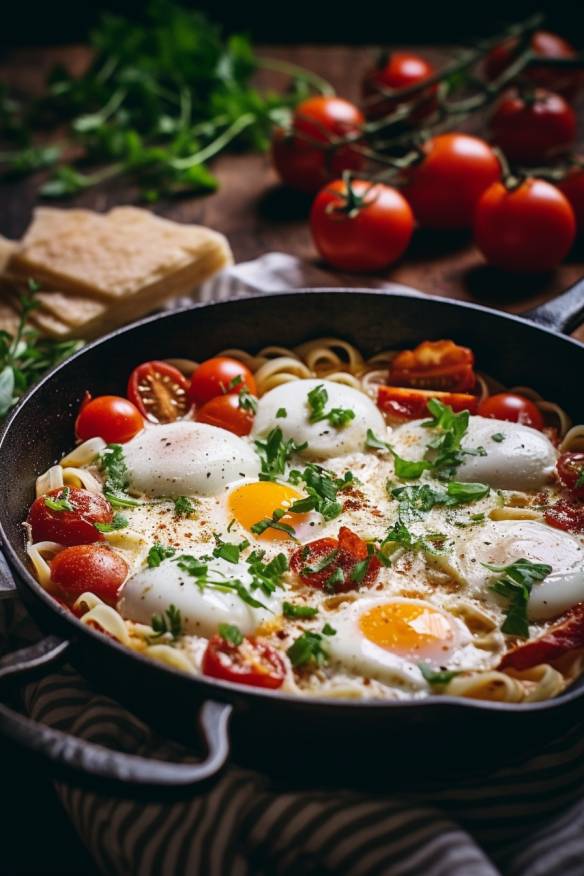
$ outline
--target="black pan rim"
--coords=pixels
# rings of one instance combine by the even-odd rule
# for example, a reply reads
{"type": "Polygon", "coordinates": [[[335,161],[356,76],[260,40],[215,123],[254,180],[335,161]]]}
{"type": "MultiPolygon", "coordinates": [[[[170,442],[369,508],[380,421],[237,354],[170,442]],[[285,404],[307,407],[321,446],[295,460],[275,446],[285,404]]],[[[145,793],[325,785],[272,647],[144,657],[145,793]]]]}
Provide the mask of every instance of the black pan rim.
{"type": "MultiPolygon", "coordinates": [[[[227,700],[235,698],[247,701],[266,701],[306,709],[316,714],[324,709],[340,713],[347,711],[391,712],[422,707],[426,709],[467,710],[521,714],[547,711],[560,708],[584,696],[584,687],[575,687],[576,682],[554,698],[540,702],[515,704],[492,701],[469,700],[459,697],[430,695],[424,698],[392,701],[379,700],[347,701],[318,697],[303,697],[254,688],[242,689],[241,685],[196,676],[151,660],[90,628],[56,602],[41,586],[18,556],[8,537],[0,519],[0,541],[19,582],[23,582],[45,605],[54,615],[57,622],[72,627],[75,641],[87,636],[98,642],[100,647],[115,649],[123,659],[137,661],[152,671],[180,679],[203,691],[201,698],[227,700]]],[[[151,315],[124,326],[88,343],[70,357],[53,368],[28,390],[11,412],[0,431],[0,453],[8,434],[20,412],[55,374],[73,365],[89,351],[106,344],[112,338],[127,334],[142,326],[174,317],[178,314],[204,309],[227,308],[234,303],[258,298],[268,303],[291,295],[344,294],[426,300],[455,309],[463,309],[518,323],[538,332],[543,332],[584,351],[584,343],[547,327],[538,325],[521,316],[491,309],[483,305],[431,295],[416,291],[400,292],[362,288],[323,287],[302,289],[247,296],[220,302],[197,302],[181,308],[151,315]]]]}

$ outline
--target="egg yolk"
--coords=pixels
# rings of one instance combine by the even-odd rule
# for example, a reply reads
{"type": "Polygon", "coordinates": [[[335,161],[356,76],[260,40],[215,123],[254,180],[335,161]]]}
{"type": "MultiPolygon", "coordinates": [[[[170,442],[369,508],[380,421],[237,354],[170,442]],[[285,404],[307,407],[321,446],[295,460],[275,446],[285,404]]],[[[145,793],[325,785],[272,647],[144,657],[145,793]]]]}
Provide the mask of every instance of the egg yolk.
{"type": "Polygon", "coordinates": [[[377,605],[360,615],[359,620],[359,627],[364,636],[375,645],[397,653],[431,657],[439,659],[452,649],[455,637],[453,625],[445,615],[425,604],[391,602],[385,604],[377,605]]]}
{"type": "MultiPolygon", "coordinates": [[[[274,511],[281,509],[286,510],[294,502],[303,497],[298,492],[286,485],[266,481],[245,484],[233,490],[229,495],[228,506],[233,517],[247,530],[251,532],[252,526],[262,520],[272,517],[274,511]]],[[[291,536],[284,531],[270,527],[260,534],[254,534],[256,538],[264,540],[290,540],[291,536]]],[[[285,514],[277,522],[294,528],[306,520],[307,514],[285,514]]]]}

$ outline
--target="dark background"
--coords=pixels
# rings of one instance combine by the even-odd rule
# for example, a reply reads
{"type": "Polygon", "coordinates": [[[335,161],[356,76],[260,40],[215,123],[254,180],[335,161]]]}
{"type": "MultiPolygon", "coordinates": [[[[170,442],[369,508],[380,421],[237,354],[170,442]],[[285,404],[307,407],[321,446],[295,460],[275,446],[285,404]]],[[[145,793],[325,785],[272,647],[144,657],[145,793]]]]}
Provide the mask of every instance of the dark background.
{"type": "MultiPolygon", "coordinates": [[[[257,42],[286,43],[292,42],[393,44],[450,43],[494,34],[502,25],[540,10],[548,14],[548,29],[557,30],[578,46],[584,45],[584,3],[580,0],[534,3],[515,0],[468,0],[463,4],[435,0],[431,4],[413,0],[363,0],[349,5],[303,0],[274,0],[270,3],[236,0],[222,2],[185,0],[185,4],[204,11],[228,31],[244,32],[257,42]]],[[[83,0],[5,0],[0,29],[0,44],[5,46],[75,42],[85,40],[103,8],[136,18],[142,17],[148,0],[122,0],[89,4],[83,0]]]]}

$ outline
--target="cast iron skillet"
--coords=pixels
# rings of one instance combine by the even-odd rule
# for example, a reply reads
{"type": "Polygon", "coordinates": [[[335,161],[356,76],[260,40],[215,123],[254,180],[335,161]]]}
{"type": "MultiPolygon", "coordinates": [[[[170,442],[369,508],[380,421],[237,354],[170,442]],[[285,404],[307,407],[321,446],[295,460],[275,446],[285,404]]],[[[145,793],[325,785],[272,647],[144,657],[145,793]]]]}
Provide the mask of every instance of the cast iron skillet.
{"type": "Polygon", "coordinates": [[[530,385],[565,407],[576,421],[584,421],[584,397],[575,390],[584,366],[584,346],[558,333],[572,329],[584,315],[584,280],[559,298],[527,315],[529,320],[439,298],[355,290],[309,290],[200,306],[144,320],[93,343],[55,369],[29,392],[8,420],[0,437],[0,532],[6,557],[17,583],[4,568],[5,595],[12,595],[14,586],[47,636],[38,644],[0,660],[0,680],[14,678],[45,669],[66,656],[94,684],[155,725],[161,731],[192,746],[197,715],[205,751],[200,761],[186,764],[155,761],[106,749],[36,723],[0,703],[0,732],[49,761],[53,769],[116,793],[133,785],[147,793],[191,792],[216,776],[229,757],[299,784],[335,783],[387,787],[387,782],[454,774],[498,765],[553,737],[577,719],[584,702],[584,678],[552,701],[521,706],[439,697],[396,703],[307,700],[187,675],[147,660],[82,624],[44,592],[27,568],[21,524],[32,498],[35,478],[72,446],[74,417],[83,393],[123,393],[128,374],[137,363],[152,358],[182,357],[203,359],[228,346],[256,350],[269,343],[292,346],[313,337],[334,335],[355,343],[366,355],[387,347],[406,347],[425,339],[452,338],[474,349],[481,368],[508,385],[530,385]]]}

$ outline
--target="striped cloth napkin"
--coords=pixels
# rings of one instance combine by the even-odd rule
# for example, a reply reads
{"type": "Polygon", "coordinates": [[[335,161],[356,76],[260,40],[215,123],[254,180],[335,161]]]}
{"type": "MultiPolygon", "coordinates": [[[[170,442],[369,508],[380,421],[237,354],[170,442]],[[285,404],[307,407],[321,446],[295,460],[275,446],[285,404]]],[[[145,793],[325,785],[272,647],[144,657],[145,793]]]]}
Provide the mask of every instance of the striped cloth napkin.
{"type": "MultiPolygon", "coordinates": [[[[174,804],[142,804],[129,799],[110,798],[58,784],[57,794],[100,871],[109,876],[334,876],[580,876],[584,873],[584,737],[580,725],[533,757],[478,781],[469,780],[437,790],[373,796],[347,789],[284,793],[271,789],[268,777],[232,766],[208,794],[174,804]]],[[[24,689],[24,708],[31,717],[95,743],[145,756],[193,762],[192,754],[177,744],[165,740],[111,699],[97,693],[68,665],[24,689]]],[[[209,301],[303,286],[339,285],[339,278],[283,254],[272,253],[254,262],[238,265],[200,289],[201,300],[209,301]]],[[[0,604],[0,633],[13,648],[38,636],[23,608],[0,604]]],[[[343,285],[359,285],[344,277],[343,285]]]]}

